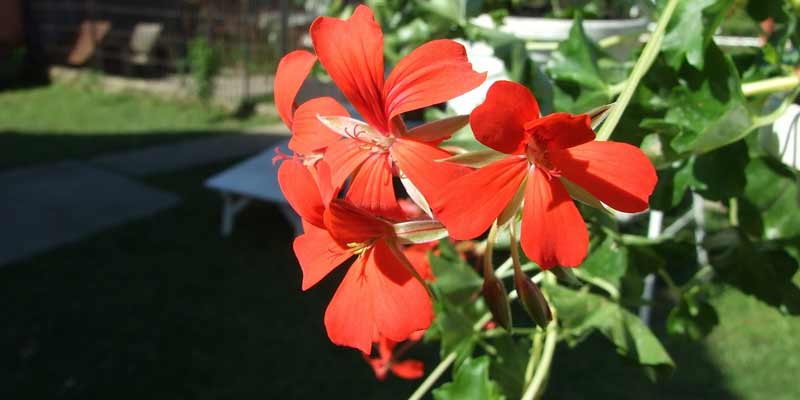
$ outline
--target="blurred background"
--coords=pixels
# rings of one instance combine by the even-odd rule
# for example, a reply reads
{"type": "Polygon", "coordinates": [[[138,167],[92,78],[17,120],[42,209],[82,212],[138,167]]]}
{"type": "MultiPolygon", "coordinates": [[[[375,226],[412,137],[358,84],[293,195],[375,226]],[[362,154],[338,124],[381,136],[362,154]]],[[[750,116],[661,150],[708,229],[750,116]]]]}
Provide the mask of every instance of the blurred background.
{"type": "MultiPolygon", "coordinates": [[[[300,292],[301,274],[291,249],[297,223],[278,193],[272,164],[273,148],[289,137],[272,104],[272,79],[280,55],[297,48],[309,48],[308,27],[317,15],[346,13],[356,2],[336,0],[4,0],[0,5],[0,316],[0,399],[106,398],[201,399],[238,398],[405,398],[419,383],[391,377],[380,383],[358,352],[332,345],[325,335],[322,314],[344,271],[338,271],[309,292],[300,292]]],[[[678,364],[675,375],[667,381],[654,383],[595,334],[576,348],[559,347],[547,393],[550,398],[800,399],[800,317],[786,315],[736,290],[720,284],[709,298],[720,316],[718,323],[703,340],[691,341],[665,334],[666,308],[655,307],[652,326],[678,364]]],[[[612,56],[624,60],[646,30],[655,6],[651,2],[612,0],[578,1],[388,1],[371,1],[387,34],[387,63],[394,63],[412,47],[433,38],[470,36],[462,23],[430,17],[419,10],[452,10],[470,18],[470,26],[500,31],[498,21],[507,16],[502,31],[524,39],[532,61],[547,64],[578,13],[588,20],[617,22],[586,30],[593,40],[614,39],[606,43],[612,56]],[[527,17],[545,18],[559,23],[536,33],[527,17]]],[[[745,46],[758,46],[762,27],[744,14],[747,1],[734,1],[719,32],[721,38],[745,46]]],[[[478,70],[490,70],[490,79],[502,79],[506,63],[474,42],[467,46],[478,70]]],[[[337,93],[329,81],[315,78],[302,89],[301,98],[337,93]]],[[[423,343],[409,353],[432,368],[438,360],[437,347],[423,343]]],[[[470,110],[482,96],[479,92],[451,102],[451,110],[470,110]]]]}

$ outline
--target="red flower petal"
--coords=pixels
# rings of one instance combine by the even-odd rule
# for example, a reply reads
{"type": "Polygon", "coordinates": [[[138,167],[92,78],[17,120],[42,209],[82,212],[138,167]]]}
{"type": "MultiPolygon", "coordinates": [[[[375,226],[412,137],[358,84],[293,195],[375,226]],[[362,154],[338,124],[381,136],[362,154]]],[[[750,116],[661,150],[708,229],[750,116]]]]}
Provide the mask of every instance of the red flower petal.
{"type": "Polygon", "coordinates": [[[328,146],[324,154],[324,159],[328,164],[332,172],[331,177],[331,182],[334,188],[340,188],[348,177],[368,158],[373,154],[369,151],[362,148],[362,143],[356,140],[350,139],[343,139],[328,146]]]}
{"type": "Polygon", "coordinates": [[[525,178],[528,165],[526,158],[514,157],[507,157],[455,180],[443,188],[432,201],[432,206],[435,215],[445,226],[450,234],[451,238],[458,240],[471,239],[483,233],[513,198],[525,178]]]}
{"type": "Polygon", "coordinates": [[[423,362],[416,360],[407,360],[403,361],[390,363],[390,367],[391,371],[397,376],[403,379],[418,379],[424,375],[424,366],[423,362]]]}
{"type": "Polygon", "coordinates": [[[429,203],[433,201],[433,196],[447,184],[471,171],[469,168],[457,164],[437,161],[453,155],[437,147],[425,143],[397,138],[391,148],[391,155],[400,170],[408,177],[429,203]]]}
{"type": "Polygon", "coordinates": [[[563,176],[583,188],[610,207],[623,212],[639,212],[648,209],[648,200],[657,182],[657,175],[651,162],[639,148],[628,144],[616,142],[590,142],[575,147],[550,153],[550,160],[563,176]]]}
{"type": "Polygon", "coordinates": [[[370,354],[373,340],[377,333],[373,315],[372,293],[366,263],[367,253],[360,256],[350,267],[328,306],[324,318],[324,323],[329,337],[332,342],[339,345],[352,347],[358,349],[365,354],[370,354]]]}
{"type": "Polygon", "coordinates": [[[337,196],[340,188],[334,187],[332,184],[332,174],[330,166],[323,160],[318,160],[314,165],[315,179],[319,188],[320,195],[324,206],[327,207],[331,200],[337,196]]]}
{"type": "Polygon", "coordinates": [[[532,120],[539,118],[540,113],[537,101],[529,90],[524,86],[510,81],[498,81],[491,86],[483,103],[474,109],[470,117],[470,123],[476,139],[487,146],[501,152],[509,154],[524,154],[526,141],[525,130],[525,124],[532,120]]]}
{"type": "Polygon", "coordinates": [[[309,52],[304,50],[296,50],[286,54],[280,61],[276,73],[274,81],[274,99],[277,110],[281,118],[287,127],[292,127],[292,119],[294,100],[299,90],[316,60],[315,56],[309,52]]]}
{"type": "Polygon", "coordinates": [[[351,252],[337,244],[325,229],[317,228],[312,225],[306,225],[306,230],[304,234],[296,238],[293,243],[293,248],[301,267],[303,273],[302,282],[302,290],[306,290],[314,285],[318,282],[334,269],[340,265],[353,255],[351,252]]]}
{"type": "Polygon", "coordinates": [[[528,180],[523,211],[521,235],[521,247],[528,257],[545,269],[555,266],[577,266],[582,262],[586,255],[588,247],[588,232],[582,217],[566,190],[558,179],[548,177],[541,168],[535,168],[528,180]]]}
{"type": "Polygon", "coordinates": [[[383,37],[381,29],[375,20],[372,12],[367,6],[359,5],[351,17],[347,20],[325,17],[318,17],[310,26],[310,33],[315,50],[320,61],[338,87],[368,123],[384,132],[388,132],[387,119],[384,112],[382,91],[384,82],[383,37]]]}
{"type": "Polygon", "coordinates": [[[451,99],[477,87],[486,79],[486,73],[479,73],[473,70],[468,60],[463,45],[451,40],[442,39],[428,42],[417,48],[399,61],[387,79],[383,92],[386,100],[386,111],[390,119],[404,112],[419,109],[451,99]]]}
{"type": "Polygon", "coordinates": [[[290,159],[282,162],[278,172],[278,179],[279,185],[284,196],[295,211],[300,215],[302,219],[310,223],[319,227],[324,227],[323,216],[325,209],[317,184],[308,168],[296,159],[290,159]]]}
{"type": "Polygon", "coordinates": [[[294,115],[294,121],[292,127],[292,136],[289,143],[289,148],[297,153],[304,154],[308,154],[322,149],[342,139],[342,137],[329,129],[322,124],[317,117],[317,115],[328,116],[350,116],[345,108],[334,99],[330,97],[313,98],[298,107],[294,115]]]}
{"type": "Polygon", "coordinates": [[[405,214],[396,199],[392,179],[392,170],[388,154],[373,153],[370,157],[365,160],[352,178],[345,199],[377,216],[393,219],[403,219],[405,214]]]}
{"type": "Polygon", "coordinates": [[[595,134],[591,127],[591,118],[586,114],[574,115],[566,113],[553,113],[539,119],[530,121],[526,125],[526,130],[537,138],[544,142],[549,150],[563,149],[583,144],[595,140],[595,134]]]}
{"type": "Polygon", "coordinates": [[[337,344],[357,348],[366,354],[370,353],[373,341],[378,341],[382,335],[394,341],[403,341],[415,331],[428,328],[433,317],[432,306],[426,290],[420,283],[413,279],[382,241],[378,241],[373,248],[366,251],[350,268],[327,308],[325,316],[325,324],[330,340],[337,344]]]}
{"type": "Polygon", "coordinates": [[[410,274],[389,249],[384,241],[379,241],[374,244],[372,255],[367,262],[367,268],[372,267],[375,276],[369,276],[373,294],[373,308],[377,330],[381,335],[396,342],[400,342],[407,339],[415,332],[429,327],[434,315],[432,305],[427,291],[420,282],[413,278],[410,274]]]}
{"type": "Polygon", "coordinates": [[[341,244],[345,246],[353,243],[364,243],[381,237],[390,236],[395,233],[391,224],[377,218],[366,211],[352,204],[342,200],[336,199],[330,203],[324,215],[324,219],[325,225],[333,238],[341,244]]]}
{"type": "MultiPolygon", "coordinates": [[[[430,242],[432,243],[412,245],[403,249],[403,253],[422,278],[427,281],[434,281],[435,277],[431,269],[428,254],[436,246],[436,242],[430,242]]],[[[419,335],[420,339],[424,333],[424,330],[419,335]]],[[[416,339],[412,337],[411,340],[418,340],[418,338],[416,339]]]]}

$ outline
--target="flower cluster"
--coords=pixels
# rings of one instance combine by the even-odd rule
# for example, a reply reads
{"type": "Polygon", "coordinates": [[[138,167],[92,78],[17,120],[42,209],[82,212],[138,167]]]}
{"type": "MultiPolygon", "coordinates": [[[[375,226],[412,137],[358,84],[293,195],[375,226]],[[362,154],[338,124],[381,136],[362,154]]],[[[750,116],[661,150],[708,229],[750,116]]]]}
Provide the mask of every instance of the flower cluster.
{"type": "Polygon", "coordinates": [[[521,246],[527,257],[545,269],[556,266],[578,266],[587,253],[588,231],[571,197],[593,199],[619,211],[633,212],[645,210],[657,177],[651,163],[638,148],[626,144],[595,141],[589,116],[558,113],[541,117],[535,97],[522,85],[504,81],[493,84],[484,103],[469,116],[456,116],[410,128],[405,125],[401,114],[441,103],[472,90],[485,81],[485,74],[474,71],[461,44],[448,40],[433,40],[406,55],[385,77],[382,31],[369,8],[360,5],[348,20],[318,17],[309,29],[315,53],[302,50],[290,52],[279,63],[275,81],[275,103],[280,116],[293,133],[289,145],[294,154],[283,159],[278,176],[282,192],[303,221],[304,233],[295,239],[293,247],[303,273],[302,290],[310,288],[336,268],[353,260],[325,313],[325,326],[331,342],[358,349],[369,357],[374,343],[379,348],[379,358],[367,358],[381,378],[390,370],[402,377],[418,377],[422,367],[415,362],[394,363],[391,352],[398,343],[408,340],[415,341],[430,324],[434,315],[427,282],[434,278],[424,256],[430,247],[421,244],[448,236],[456,240],[480,237],[493,223],[513,222],[522,209],[521,246]],[[469,122],[477,140],[494,150],[491,163],[479,168],[456,162],[439,144],[469,122]],[[317,59],[361,119],[352,118],[347,108],[331,97],[320,97],[296,104],[295,97],[317,59]]]}

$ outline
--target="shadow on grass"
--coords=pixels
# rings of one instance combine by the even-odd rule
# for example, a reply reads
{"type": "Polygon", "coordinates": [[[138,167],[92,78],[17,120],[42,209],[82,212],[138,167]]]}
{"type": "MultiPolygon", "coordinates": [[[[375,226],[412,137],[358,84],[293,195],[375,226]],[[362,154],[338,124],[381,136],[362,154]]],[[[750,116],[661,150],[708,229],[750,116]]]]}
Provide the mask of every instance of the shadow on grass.
{"type": "MultiPolygon", "coordinates": [[[[24,262],[0,269],[1,314],[0,335],[0,398],[167,399],[333,398],[337,399],[406,398],[419,383],[392,378],[378,383],[358,352],[332,345],[324,334],[323,313],[345,269],[341,269],[307,292],[300,292],[301,275],[291,250],[292,231],[275,206],[256,204],[241,214],[232,238],[219,237],[219,200],[216,194],[202,188],[202,180],[230,165],[226,163],[150,178],[147,183],[182,196],[182,205],[144,220],[119,227],[24,262]]],[[[617,355],[604,338],[595,335],[575,350],[558,349],[546,397],[561,399],[603,398],[624,399],[733,399],[724,380],[700,343],[666,342],[679,367],[674,377],[665,383],[652,385],[638,368],[617,355]]],[[[436,364],[435,348],[425,345],[413,355],[425,359],[428,371],[436,364]]]]}
{"type": "Polygon", "coordinates": [[[416,383],[392,379],[378,383],[358,352],[334,346],[327,339],[323,325],[324,310],[341,277],[341,271],[305,294],[300,291],[301,274],[291,251],[292,230],[275,206],[255,205],[241,214],[232,238],[219,237],[219,200],[216,194],[201,188],[203,179],[231,164],[226,163],[153,179],[149,183],[184,197],[181,207],[94,236],[78,243],[0,270],[0,293],[5,294],[0,310],[4,318],[0,334],[0,398],[128,398],[132,399],[221,398],[402,398],[412,391],[416,383]]]}

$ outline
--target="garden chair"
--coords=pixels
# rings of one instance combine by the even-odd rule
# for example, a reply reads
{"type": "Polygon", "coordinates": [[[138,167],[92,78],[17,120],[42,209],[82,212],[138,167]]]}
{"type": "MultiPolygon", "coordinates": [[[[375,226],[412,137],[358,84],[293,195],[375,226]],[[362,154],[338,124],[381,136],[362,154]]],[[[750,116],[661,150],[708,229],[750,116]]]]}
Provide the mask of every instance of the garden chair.
{"type": "Polygon", "coordinates": [[[205,182],[205,187],[218,191],[222,194],[223,202],[221,229],[222,236],[229,236],[233,230],[236,216],[254,200],[267,202],[278,205],[282,213],[291,224],[296,235],[302,234],[302,227],[301,220],[288,204],[281,191],[277,179],[277,173],[278,165],[273,165],[272,159],[275,155],[275,147],[287,152],[287,141],[283,141],[274,147],[268,149],[209,178],[205,182]]]}

